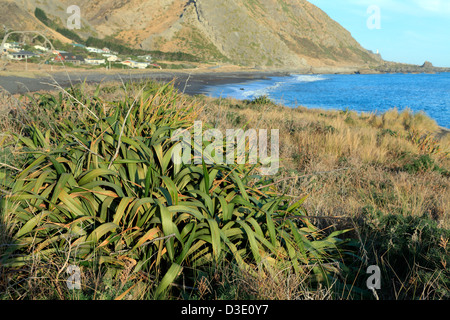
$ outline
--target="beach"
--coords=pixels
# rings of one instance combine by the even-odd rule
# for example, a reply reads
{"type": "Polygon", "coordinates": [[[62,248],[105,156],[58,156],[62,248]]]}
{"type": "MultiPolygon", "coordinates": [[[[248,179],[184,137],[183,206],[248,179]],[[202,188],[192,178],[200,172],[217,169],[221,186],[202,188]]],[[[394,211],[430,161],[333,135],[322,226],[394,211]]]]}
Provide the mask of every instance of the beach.
{"type": "Polygon", "coordinates": [[[100,70],[80,71],[76,70],[52,72],[16,72],[0,73],[0,87],[12,94],[23,94],[29,92],[34,92],[44,90],[53,90],[59,87],[66,87],[86,81],[88,83],[113,82],[115,81],[119,83],[131,81],[137,81],[149,79],[165,83],[174,81],[174,86],[181,92],[191,95],[202,94],[204,86],[239,83],[247,81],[262,79],[274,76],[283,76],[290,73],[279,71],[259,71],[255,70],[247,71],[220,71],[211,69],[207,71],[187,70],[180,71],[142,70],[100,70]]]}

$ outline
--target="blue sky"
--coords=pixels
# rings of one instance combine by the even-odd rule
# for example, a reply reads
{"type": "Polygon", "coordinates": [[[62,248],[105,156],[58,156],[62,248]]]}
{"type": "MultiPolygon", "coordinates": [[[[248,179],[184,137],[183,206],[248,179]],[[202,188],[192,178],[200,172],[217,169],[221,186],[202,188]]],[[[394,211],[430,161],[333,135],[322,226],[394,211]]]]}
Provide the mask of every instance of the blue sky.
{"type": "Polygon", "coordinates": [[[307,0],[323,10],[331,17],[352,33],[353,37],[365,48],[374,51],[379,50],[384,60],[417,64],[422,64],[427,60],[432,62],[435,66],[450,67],[450,0],[307,0]],[[380,11],[380,29],[368,27],[367,21],[376,21],[371,19],[375,11],[367,12],[370,6],[377,6],[380,11]]]}

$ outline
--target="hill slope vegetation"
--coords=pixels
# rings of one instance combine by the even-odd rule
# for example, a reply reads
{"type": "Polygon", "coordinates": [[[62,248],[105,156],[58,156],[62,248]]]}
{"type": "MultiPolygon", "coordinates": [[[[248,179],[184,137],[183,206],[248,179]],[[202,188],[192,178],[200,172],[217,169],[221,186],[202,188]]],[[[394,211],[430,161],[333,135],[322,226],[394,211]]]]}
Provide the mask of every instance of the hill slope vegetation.
{"type": "MultiPolygon", "coordinates": [[[[76,32],[85,39],[89,37],[105,38],[121,42],[134,48],[170,52],[183,52],[195,55],[205,61],[216,62],[228,62],[236,65],[293,69],[306,69],[310,67],[333,66],[366,66],[370,64],[376,64],[379,58],[365,49],[352,37],[350,33],[321,10],[305,0],[226,0],[220,1],[194,0],[80,0],[75,2],[81,9],[82,28],[76,32]]],[[[47,28],[29,14],[38,7],[63,27],[70,15],[66,12],[68,6],[74,4],[72,0],[49,0],[45,1],[29,0],[16,0],[12,6],[9,0],[1,1],[9,4],[0,16],[13,29],[21,29],[34,27],[47,28]],[[28,13],[27,24],[17,23],[7,18],[15,15],[28,13]]]]}

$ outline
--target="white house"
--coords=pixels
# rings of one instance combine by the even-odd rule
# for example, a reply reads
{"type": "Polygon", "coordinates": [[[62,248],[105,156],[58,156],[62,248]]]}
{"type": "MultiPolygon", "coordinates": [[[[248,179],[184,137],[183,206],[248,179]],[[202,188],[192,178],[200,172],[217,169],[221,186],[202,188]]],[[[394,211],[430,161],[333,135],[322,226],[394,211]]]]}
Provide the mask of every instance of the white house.
{"type": "Polygon", "coordinates": [[[11,42],[13,43],[4,43],[3,48],[6,49],[19,50],[21,49],[20,44],[16,42],[11,42]]]}
{"type": "Polygon", "coordinates": [[[28,51],[21,51],[17,52],[13,52],[9,53],[7,57],[12,60],[22,60],[30,58],[38,55],[32,52],[28,51]]]}
{"type": "Polygon", "coordinates": [[[92,53],[100,53],[98,54],[104,53],[102,49],[100,49],[92,47],[86,47],[86,50],[92,53]]]}
{"type": "Polygon", "coordinates": [[[149,63],[143,62],[138,62],[131,60],[126,60],[120,63],[127,66],[128,66],[132,68],[136,68],[143,69],[147,68],[149,65],[149,63]]]}
{"type": "Polygon", "coordinates": [[[86,58],[85,61],[86,64],[95,65],[105,64],[106,63],[105,59],[98,59],[86,58]]]}
{"type": "Polygon", "coordinates": [[[49,49],[40,45],[35,45],[34,48],[41,51],[45,52],[49,51],[49,49]]]}
{"type": "Polygon", "coordinates": [[[108,61],[114,62],[119,61],[119,59],[116,55],[110,54],[102,54],[102,56],[106,57],[108,61]]]}

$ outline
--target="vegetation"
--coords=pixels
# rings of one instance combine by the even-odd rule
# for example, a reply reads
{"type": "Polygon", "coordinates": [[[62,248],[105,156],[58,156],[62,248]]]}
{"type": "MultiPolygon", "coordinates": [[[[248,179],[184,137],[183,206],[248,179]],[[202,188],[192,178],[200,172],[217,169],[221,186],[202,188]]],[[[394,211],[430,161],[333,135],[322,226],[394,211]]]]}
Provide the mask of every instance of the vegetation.
{"type": "Polygon", "coordinates": [[[117,52],[121,54],[136,56],[143,55],[151,55],[153,59],[158,60],[177,61],[198,62],[199,60],[198,58],[190,54],[182,52],[164,52],[155,50],[151,51],[144,50],[131,48],[121,43],[115,39],[99,39],[94,37],[90,37],[85,41],[78,42],[89,46],[101,48],[106,47],[113,51],[117,52]]]}
{"type": "Polygon", "coordinates": [[[85,40],[82,38],[75,32],[59,25],[51,19],[47,17],[46,12],[36,6],[35,13],[36,17],[47,26],[55,30],[59,33],[77,43],[89,46],[100,48],[106,47],[119,54],[132,56],[147,55],[151,55],[155,60],[170,61],[200,62],[199,58],[191,54],[182,52],[164,52],[156,50],[151,51],[132,48],[118,40],[112,37],[101,39],[91,36],[85,40]]]}
{"type": "MultiPolygon", "coordinates": [[[[394,109],[381,115],[363,113],[358,114],[349,110],[337,111],[314,110],[301,107],[294,109],[275,104],[265,97],[259,97],[250,101],[202,98],[206,106],[202,120],[223,130],[234,127],[280,129],[280,155],[282,162],[279,174],[274,178],[278,191],[300,199],[308,194],[303,206],[310,216],[318,216],[314,223],[320,228],[350,228],[354,230],[352,237],[360,246],[360,256],[370,265],[378,265],[382,270],[382,284],[378,294],[379,299],[446,299],[449,295],[448,241],[450,237],[450,182],[448,172],[450,165],[450,135],[439,134],[440,130],[435,122],[421,113],[415,114],[408,110],[400,111],[394,109]]],[[[356,288],[365,289],[367,276],[358,274],[366,270],[360,262],[348,265],[345,283],[354,284],[356,288]]],[[[354,287],[351,295],[341,294],[342,298],[362,298],[354,287]]],[[[265,288],[264,281],[258,283],[265,288]]]]}
{"type": "MultiPolygon", "coordinates": [[[[144,86],[139,92],[126,88],[125,93],[133,91],[134,95],[108,105],[98,98],[100,86],[91,99],[84,96],[75,88],[66,93],[70,97],[41,95],[31,102],[45,110],[51,109],[49,115],[69,114],[68,120],[46,123],[42,129],[32,122],[23,128],[23,133],[14,135],[15,147],[24,156],[22,169],[7,165],[2,175],[4,196],[1,203],[7,247],[2,254],[2,268],[27,275],[31,266],[54,264],[63,269],[68,265],[80,265],[86,268],[93,268],[117,281],[127,272],[130,277],[145,277],[149,297],[169,297],[171,286],[183,270],[183,283],[194,285],[196,277],[200,272],[208,272],[222,261],[232,261],[242,270],[253,274],[256,268],[269,272],[284,270],[307,277],[311,287],[318,283],[331,284],[345,253],[344,241],[337,237],[345,231],[324,234],[309,222],[301,206],[302,201],[293,202],[287,197],[273,193],[257,173],[255,166],[235,165],[177,165],[171,162],[175,144],[170,138],[177,129],[189,130],[199,111],[194,103],[185,103],[171,87],[167,85],[160,87],[144,86]],[[71,119],[78,106],[84,108],[83,116],[71,119]]],[[[69,293],[59,282],[61,271],[54,275],[56,297],[63,298],[69,293]]],[[[17,299],[17,293],[26,295],[20,287],[7,288],[6,293],[17,299]]]]}
{"type": "Polygon", "coordinates": [[[374,295],[366,286],[366,267],[377,264],[382,271],[382,286],[375,297],[383,299],[446,299],[450,298],[448,261],[449,219],[449,139],[437,137],[427,130],[438,130],[432,120],[421,115],[394,110],[381,116],[365,114],[359,115],[348,110],[337,112],[277,106],[264,96],[251,102],[179,95],[172,86],[153,83],[133,83],[121,88],[115,84],[98,86],[84,85],[56,93],[40,93],[6,101],[1,125],[2,167],[0,174],[1,189],[0,290],[4,299],[146,299],[150,298],[191,299],[374,299],[374,295]],[[238,128],[280,128],[281,169],[277,176],[264,178],[258,174],[258,165],[174,164],[171,152],[179,145],[170,138],[177,129],[192,131],[193,120],[202,120],[205,126],[221,129],[238,128]],[[69,264],[81,267],[82,290],[70,291],[65,284],[69,264]]]}
{"type": "Polygon", "coordinates": [[[37,19],[38,19],[47,26],[49,26],[53,23],[52,22],[47,16],[45,12],[41,9],[37,7],[36,8],[34,14],[37,19]]]}
{"type": "Polygon", "coordinates": [[[78,34],[71,30],[65,28],[57,27],[56,30],[57,32],[70,39],[78,43],[82,43],[84,42],[80,36],[78,34]]]}

